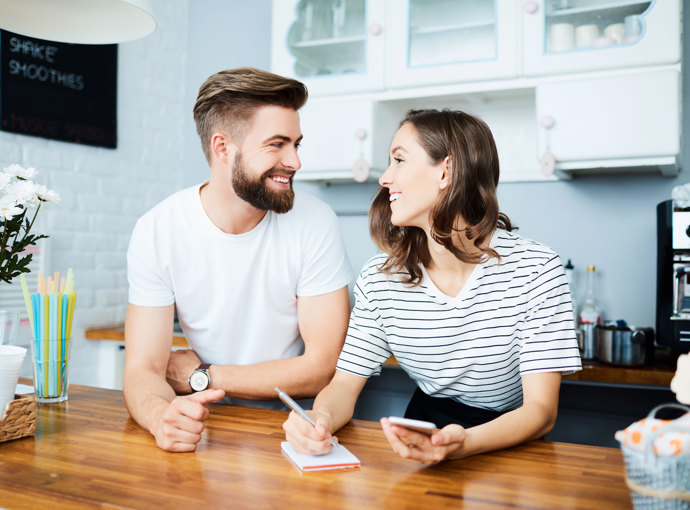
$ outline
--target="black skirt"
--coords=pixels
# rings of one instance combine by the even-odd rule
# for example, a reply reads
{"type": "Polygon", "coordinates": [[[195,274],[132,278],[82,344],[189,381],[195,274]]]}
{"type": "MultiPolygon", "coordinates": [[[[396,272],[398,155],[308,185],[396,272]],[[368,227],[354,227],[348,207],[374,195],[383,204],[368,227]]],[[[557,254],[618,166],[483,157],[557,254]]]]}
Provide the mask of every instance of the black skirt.
{"type": "Polygon", "coordinates": [[[468,428],[488,422],[504,414],[505,412],[482,409],[466,405],[449,398],[432,397],[417,388],[408,405],[405,414],[406,418],[433,422],[437,427],[442,428],[449,424],[458,424],[464,427],[468,428]]]}

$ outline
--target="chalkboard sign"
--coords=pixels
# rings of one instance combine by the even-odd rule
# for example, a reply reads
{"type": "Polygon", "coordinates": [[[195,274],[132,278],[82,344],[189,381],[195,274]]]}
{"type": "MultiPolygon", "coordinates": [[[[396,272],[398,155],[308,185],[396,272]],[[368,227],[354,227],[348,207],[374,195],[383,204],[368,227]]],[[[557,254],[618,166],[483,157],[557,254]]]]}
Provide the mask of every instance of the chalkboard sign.
{"type": "Polygon", "coordinates": [[[117,45],[88,45],[60,43],[33,38],[0,30],[0,130],[76,143],[115,148],[117,143],[116,112],[117,45]]]}

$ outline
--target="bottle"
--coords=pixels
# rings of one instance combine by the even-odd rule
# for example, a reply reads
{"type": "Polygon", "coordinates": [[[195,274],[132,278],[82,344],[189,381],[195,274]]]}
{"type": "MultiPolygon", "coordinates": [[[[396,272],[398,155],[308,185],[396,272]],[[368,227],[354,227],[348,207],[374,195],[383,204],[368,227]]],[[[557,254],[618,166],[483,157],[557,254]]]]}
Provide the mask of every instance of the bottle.
{"type": "Polygon", "coordinates": [[[597,342],[597,332],[596,327],[601,321],[601,317],[600,310],[597,305],[595,290],[595,266],[589,265],[587,269],[587,290],[580,310],[579,321],[582,341],[581,352],[582,359],[595,359],[597,354],[598,347],[597,342]]]}
{"type": "Polygon", "coordinates": [[[579,317],[577,311],[577,302],[575,289],[574,272],[574,266],[571,261],[571,259],[568,259],[567,263],[564,267],[566,279],[568,281],[571,299],[574,318],[579,317]]]}
{"type": "Polygon", "coordinates": [[[587,268],[587,291],[580,310],[579,321],[580,324],[591,324],[598,325],[601,321],[601,315],[599,307],[597,306],[595,290],[595,266],[589,265],[587,268]]]}

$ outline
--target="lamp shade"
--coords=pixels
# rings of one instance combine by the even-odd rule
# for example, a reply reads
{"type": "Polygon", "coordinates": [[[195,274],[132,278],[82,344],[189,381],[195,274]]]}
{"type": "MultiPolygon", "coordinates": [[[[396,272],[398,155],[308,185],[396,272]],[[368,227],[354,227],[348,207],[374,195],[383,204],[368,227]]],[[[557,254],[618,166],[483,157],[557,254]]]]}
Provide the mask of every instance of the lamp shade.
{"type": "Polygon", "coordinates": [[[0,0],[0,28],[19,34],[51,41],[84,44],[114,44],[134,40],[150,34],[156,27],[149,0],[0,0]]]}

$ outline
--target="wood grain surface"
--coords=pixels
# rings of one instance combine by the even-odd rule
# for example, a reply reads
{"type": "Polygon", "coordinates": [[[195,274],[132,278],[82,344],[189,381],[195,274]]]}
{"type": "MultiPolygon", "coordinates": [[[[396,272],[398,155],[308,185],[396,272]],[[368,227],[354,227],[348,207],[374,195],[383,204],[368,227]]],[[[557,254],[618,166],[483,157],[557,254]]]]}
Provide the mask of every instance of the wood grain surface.
{"type": "Polygon", "coordinates": [[[624,481],[624,462],[618,449],[539,441],[535,441],[511,449],[425,467],[398,457],[391,450],[377,422],[354,421],[338,433],[339,440],[361,459],[362,467],[357,469],[301,473],[280,453],[281,425],[287,413],[280,411],[212,404],[205,435],[195,453],[171,454],[157,448],[152,437],[128,417],[121,392],[71,385],[67,403],[39,405],[36,436],[0,443],[0,507],[15,510],[43,508],[290,508],[455,508],[606,509],[631,508],[630,495],[624,481]]]}

